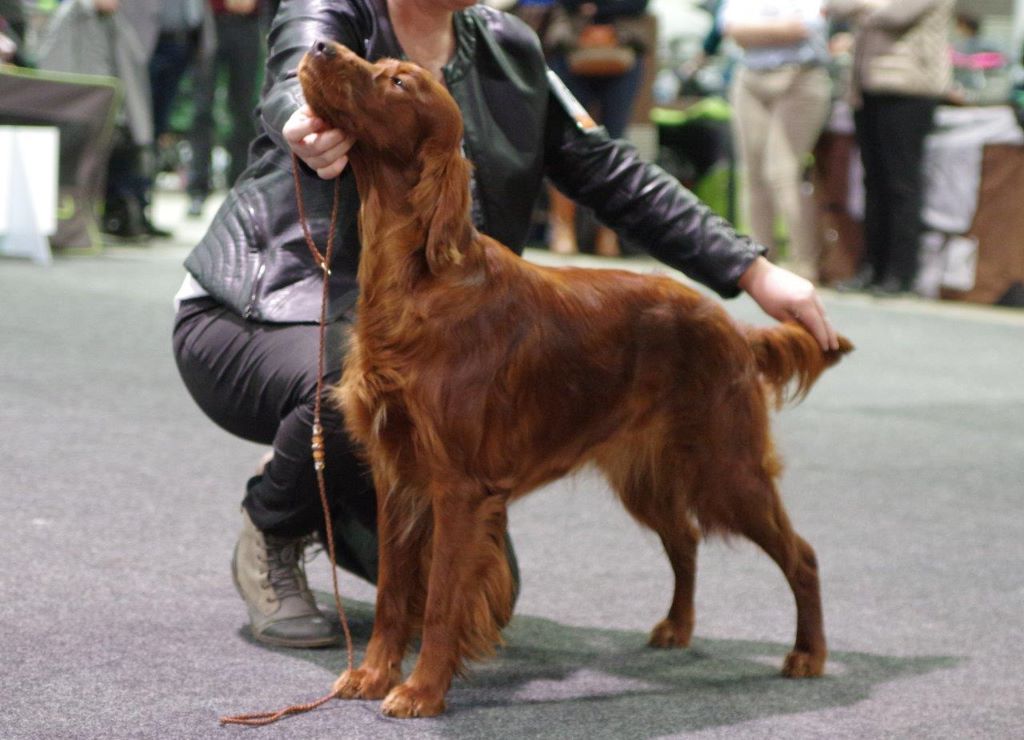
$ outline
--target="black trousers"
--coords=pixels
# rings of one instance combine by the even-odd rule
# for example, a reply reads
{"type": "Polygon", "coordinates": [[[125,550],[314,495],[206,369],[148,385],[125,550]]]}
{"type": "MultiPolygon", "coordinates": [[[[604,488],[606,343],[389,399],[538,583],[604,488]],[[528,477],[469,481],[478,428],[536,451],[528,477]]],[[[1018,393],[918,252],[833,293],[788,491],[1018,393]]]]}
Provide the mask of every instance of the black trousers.
{"type": "Polygon", "coordinates": [[[226,78],[227,90],[226,110],[232,120],[226,148],[229,155],[228,186],[232,184],[246,167],[248,148],[256,133],[256,119],[254,111],[257,100],[257,93],[262,76],[262,34],[261,21],[259,15],[239,15],[224,13],[215,16],[217,42],[216,55],[197,66],[195,98],[195,116],[191,133],[192,159],[187,188],[190,194],[205,196],[211,192],[211,157],[214,143],[216,126],[214,111],[218,82],[223,71],[226,78]]]}
{"type": "Polygon", "coordinates": [[[172,108],[185,75],[198,53],[200,33],[199,29],[177,33],[161,33],[149,64],[149,72],[152,94],[154,140],[169,130],[172,108]]]}
{"type": "MultiPolygon", "coordinates": [[[[173,347],[181,378],[198,405],[213,421],[232,434],[257,443],[272,445],[274,454],[263,474],[249,479],[242,504],[258,528],[273,535],[296,537],[325,529],[311,452],[319,331],[315,324],[268,324],[248,322],[210,299],[184,301],[174,324],[173,347]]],[[[339,565],[374,583],[377,571],[376,500],[371,479],[344,430],[342,416],[326,397],[321,405],[326,457],[326,484],[339,565]]],[[[349,322],[342,319],[328,326],[325,353],[324,390],[328,390],[340,379],[349,322]]]]}
{"type": "Polygon", "coordinates": [[[931,98],[895,95],[877,95],[865,94],[862,108],[855,112],[855,131],[864,169],[865,201],[864,231],[865,245],[865,264],[871,268],[876,283],[894,277],[909,288],[917,274],[919,246],[922,232],[923,176],[924,142],[932,127],[937,100],[931,98]]]}

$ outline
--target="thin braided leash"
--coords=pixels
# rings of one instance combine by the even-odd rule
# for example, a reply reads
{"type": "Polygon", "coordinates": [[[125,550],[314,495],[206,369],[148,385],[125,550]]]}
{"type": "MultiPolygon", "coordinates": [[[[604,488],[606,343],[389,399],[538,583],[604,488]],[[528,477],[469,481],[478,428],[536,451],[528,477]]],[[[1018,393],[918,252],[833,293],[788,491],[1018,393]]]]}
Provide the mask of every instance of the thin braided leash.
{"type": "MultiPolygon", "coordinates": [[[[329,295],[330,266],[340,201],[340,179],[335,179],[329,232],[324,254],[319,251],[311,235],[304,207],[300,177],[300,168],[297,156],[292,153],[292,168],[300,222],[307,245],[314,259],[323,271],[321,310],[319,326],[318,368],[312,437],[312,454],[320,498],[324,516],[335,603],[346,638],[348,670],[352,670],[354,665],[352,640],[346,614],[341,601],[338,581],[332,520],[328,501],[324,474],[325,456],[321,415],[321,406],[325,365],[325,344],[329,295]]],[[[264,726],[275,722],[287,716],[312,711],[339,695],[335,690],[312,702],[290,706],[280,710],[221,717],[219,723],[252,726],[264,726]]]]}

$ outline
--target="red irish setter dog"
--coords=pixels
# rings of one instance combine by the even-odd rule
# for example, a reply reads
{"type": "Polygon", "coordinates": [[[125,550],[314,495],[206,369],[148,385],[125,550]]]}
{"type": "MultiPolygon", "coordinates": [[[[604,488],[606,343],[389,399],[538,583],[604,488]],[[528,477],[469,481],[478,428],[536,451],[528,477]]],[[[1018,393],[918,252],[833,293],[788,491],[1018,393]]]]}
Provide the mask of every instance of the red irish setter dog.
{"type": "Polygon", "coordinates": [[[491,653],[512,613],[513,583],[503,540],[509,502],[592,461],[603,472],[631,515],[660,535],[676,578],[671,607],[649,636],[655,647],[684,647],[691,640],[696,549],[702,533],[744,534],[778,563],[794,593],[797,612],[796,643],[782,670],[791,678],[822,674],[826,655],[815,553],[790,525],[774,483],[780,469],[770,436],[769,407],[787,393],[801,394],[852,345],[824,354],[807,331],[793,323],[758,329],[737,325],[717,303],[667,276],[645,276],[623,271],[542,267],[529,263],[473,228],[470,216],[470,166],[460,153],[462,125],[459,109],[443,86],[419,66],[390,59],[371,64],[334,42],[318,42],[306,56],[299,72],[307,101],[319,116],[356,137],[349,159],[362,202],[358,313],[342,383],[336,393],[352,435],[365,451],[377,489],[381,548],[374,629],[362,665],[341,675],[334,686],[341,697],[383,699],[383,713],[400,718],[443,713],[446,691],[466,662],[491,653]],[[410,643],[419,634],[422,646],[416,667],[403,683],[400,665],[410,643]]]}

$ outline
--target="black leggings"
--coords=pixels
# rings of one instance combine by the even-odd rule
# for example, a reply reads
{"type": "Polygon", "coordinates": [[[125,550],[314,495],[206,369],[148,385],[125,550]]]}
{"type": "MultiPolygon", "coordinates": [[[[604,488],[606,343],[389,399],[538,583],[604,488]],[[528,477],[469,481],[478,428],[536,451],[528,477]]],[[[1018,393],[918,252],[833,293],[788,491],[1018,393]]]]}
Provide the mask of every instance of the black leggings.
{"type": "MultiPolygon", "coordinates": [[[[232,434],[257,443],[273,445],[273,458],[262,474],[249,480],[243,504],[257,528],[272,535],[296,537],[325,529],[310,448],[315,396],[319,327],[314,324],[266,324],[247,321],[208,298],[183,302],[176,319],[172,343],[181,378],[198,405],[213,421],[232,434]]],[[[357,457],[337,409],[325,397],[321,412],[326,452],[326,485],[339,564],[373,583],[376,579],[377,548],[375,495],[367,469],[357,457]]],[[[328,389],[340,379],[350,321],[338,320],[328,326],[325,350],[324,389],[328,389]]]]}
{"type": "Polygon", "coordinates": [[[865,263],[872,267],[874,280],[880,282],[887,278],[895,278],[909,288],[918,271],[918,255],[923,226],[921,215],[924,192],[924,165],[925,139],[933,127],[933,118],[937,103],[936,99],[910,96],[865,94],[862,108],[855,113],[855,129],[864,169],[865,201],[864,227],[865,263]]]}

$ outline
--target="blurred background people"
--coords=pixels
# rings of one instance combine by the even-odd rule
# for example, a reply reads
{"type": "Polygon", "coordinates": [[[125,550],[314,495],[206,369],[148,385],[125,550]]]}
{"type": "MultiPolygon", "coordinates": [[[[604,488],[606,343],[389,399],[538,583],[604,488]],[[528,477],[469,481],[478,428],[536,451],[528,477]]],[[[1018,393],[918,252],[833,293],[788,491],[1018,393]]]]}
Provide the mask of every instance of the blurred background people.
{"type": "Polygon", "coordinates": [[[826,10],[832,17],[852,23],[854,31],[854,55],[850,91],[857,140],[864,169],[864,257],[856,276],[836,286],[845,290],[869,290],[886,296],[911,291],[918,271],[918,253],[922,230],[924,140],[932,129],[935,109],[950,87],[952,77],[949,44],[954,0],[826,0],[826,10]]]}
{"type": "Polygon", "coordinates": [[[986,38],[981,31],[981,22],[978,16],[968,12],[958,12],[955,16],[952,47],[953,85],[949,97],[951,103],[980,105],[1005,103],[1010,96],[1009,90],[1013,83],[1009,68],[1009,58],[993,41],[986,38]]]}
{"type": "Polygon", "coordinates": [[[194,218],[202,215],[204,203],[212,191],[211,162],[217,128],[214,113],[218,82],[223,78],[227,85],[226,111],[231,129],[225,143],[228,155],[227,186],[231,185],[246,166],[248,146],[256,134],[254,112],[262,68],[262,40],[261,11],[269,12],[269,8],[261,8],[259,0],[208,0],[214,22],[216,45],[212,54],[203,58],[197,69],[194,96],[195,108],[190,140],[192,154],[187,180],[187,189],[189,198],[188,215],[194,218]]]}
{"type": "MultiPolygon", "coordinates": [[[[612,138],[623,138],[644,76],[643,57],[647,47],[644,24],[648,0],[559,0],[555,2],[543,38],[551,67],[596,121],[604,126],[612,138]]],[[[548,220],[549,224],[548,246],[552,251],[565,254],[578,252],[575,203],[554,188],[549,186],[548,220]]],[[[617,256],[621,252],[615,231],[599,224],[594,237],[594,253],[604,256],[617,256]]]]}
{"type": "Polygon", "coordinates": [[[718,24],[722,32],[742,49],[742,60],[732,79],[729,94],[733,112],[732,127],[742,169],[741,200],[749,232],[755,240],[769,247],[769,256],[776,261],[780,256],[777,222],[781,221],[787,236],[787,267],[807,279],[818,280],[818,255],[813,198],[804,183],[812,152],[828,116],[831,103],[831,84],[828,69],[827,31],[821,0],[724,0],[719,10],[718,24]]]}
{"type": "MultiPolygon", "coordinates": [[[[141,195],[143,219],[141,225],[142,236],[169,237],[171,233],[153,225],[146,214],[153,197],[153,188],[162,140],[169,131],[171,115],[183,80],[204,51],[212,52],[212,28],[208,31],[204,42],[204,0],[162,0],[160,8],[160,22],[158,38],[149,66],[153,110],[154,146],[146,166],[145,190],[141,195]]],[[[140,236],[129,221],[124,237],[140,236]]]]}
{"type": "Polygon", "coordinates": [[[64,0],[49,23],[42,41],[38,61],[41,69],[116,77],[121,82],[124,97],[107,169],[106,197],[101,222],[101,229],[110,235],[131,239],[143,238],[157,233],[146,212],[151,148],[154,142],[153,105],[149,66],[159,36],[161,6],[158,0],[64,0]]]}
{"type": "Polygon", "coordinates": [[[969,12],[957,12],[954,19],[953,40],[953,47],[955,52],[968,55],[982,52],[995,51],[995,47],[984,39],[980,34],[981,24],[977,16],[969,12]]]}
{"type": "MultiPolygon", "coordinates": [[[[167,132],[172,110],[184,77],[199,57],[203,38],[204,0],[162,0],[160,15],[160,32],[149,66],[153,103],[154,133],[157,139],[167,132]]],[[[207,43],[212,47],[212,38],[207,43]]]]}

